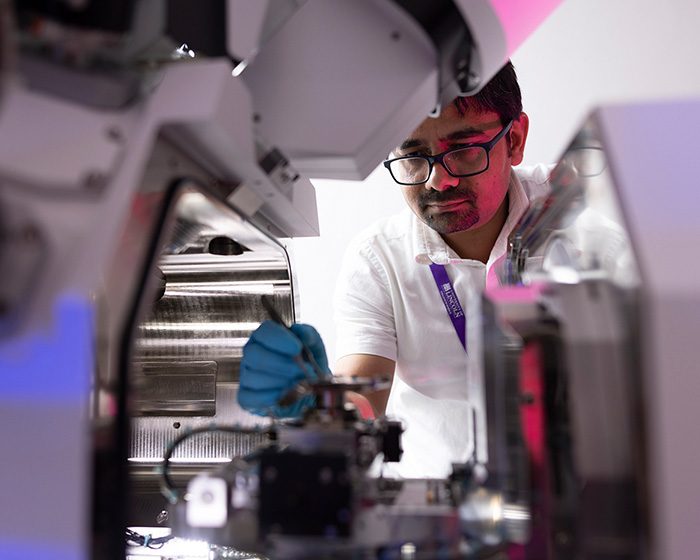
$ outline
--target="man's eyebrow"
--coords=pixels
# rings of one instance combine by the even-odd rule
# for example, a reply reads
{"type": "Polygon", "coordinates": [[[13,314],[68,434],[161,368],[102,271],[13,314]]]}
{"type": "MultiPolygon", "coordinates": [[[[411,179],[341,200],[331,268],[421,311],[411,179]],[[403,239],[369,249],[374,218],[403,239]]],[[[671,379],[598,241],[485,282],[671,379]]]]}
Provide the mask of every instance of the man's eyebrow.
{"type": "Polygon", "coordinates": [[[417,139],[406,139],[399,147],[398,145],[398,150],[407,150],[418,147],[423,146],[424,144],[421,140],[417,139]]]}
{"type": "Polygon", "coordinates": [[[451,133],[447,137],[441,138],[441,141],[447,141],[462,140],[472,138],[476,136],[482,135],[487,132],[484,130],[472,127],[470,127],[451,133]]]}
{"type": "MultiPolygon", "coordinates": [[[[469,127],[454,132],[445,137],[440,138],[440,142],[446,142],[469,139],[486,133],[486,131],[479,128],[469,127]]],[[[397,149],[403,151],[424,146],[425,142],[420,139],[406,139],[397,149]]]]}

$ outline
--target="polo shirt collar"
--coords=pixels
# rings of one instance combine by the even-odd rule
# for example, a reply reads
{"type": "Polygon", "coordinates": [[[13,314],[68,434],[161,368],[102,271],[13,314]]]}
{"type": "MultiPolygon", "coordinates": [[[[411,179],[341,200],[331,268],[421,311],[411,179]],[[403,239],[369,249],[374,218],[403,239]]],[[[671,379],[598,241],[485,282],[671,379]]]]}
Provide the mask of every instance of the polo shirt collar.
{"type": "MultiPolygon", "coordinates": [[[[419,264],[441,264],[460,263],[471,264],[479,262],[469,259],[461,259],[445,242],[440,235],[413,215],[412,223],[413,227],[413,242],[415,262],[419,264]]],[[[505,253],[507,246],[508,236],[519,220],[529,207],[529,201],[521,183],[515,172],[511,171],[508,193],[509,203],[509,210],[507,218],[491,253],[487,266],[491,265],[496,259],[505,253]]]]}

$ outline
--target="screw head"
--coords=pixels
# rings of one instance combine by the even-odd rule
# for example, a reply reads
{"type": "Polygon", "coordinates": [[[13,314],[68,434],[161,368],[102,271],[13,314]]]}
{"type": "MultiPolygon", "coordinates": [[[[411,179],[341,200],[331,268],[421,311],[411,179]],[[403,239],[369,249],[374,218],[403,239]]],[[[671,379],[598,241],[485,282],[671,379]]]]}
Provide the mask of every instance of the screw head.
{"type": "Polygon", "coordinates": [[[32,244],[36,242],[40,239],[40,234],[39,230],[36,226],[32,225],[26,225],[21,232],[21,238],[24,243],[32,244]]]}
{"type": "Polygon", "coordinates": [[[90,190],[101,190],[107,184],[107,179],[105,175],[99,172],[91,172],[85,177],[83,185],[85,189],[90,190]]]}
{"type": "Polygon", "coordinates": [[[120,128],[116,126],[111,126],[107,131],[107,135],[110,140],[117,142],[121,142],[124,138],[123,133],[120,128]]]}

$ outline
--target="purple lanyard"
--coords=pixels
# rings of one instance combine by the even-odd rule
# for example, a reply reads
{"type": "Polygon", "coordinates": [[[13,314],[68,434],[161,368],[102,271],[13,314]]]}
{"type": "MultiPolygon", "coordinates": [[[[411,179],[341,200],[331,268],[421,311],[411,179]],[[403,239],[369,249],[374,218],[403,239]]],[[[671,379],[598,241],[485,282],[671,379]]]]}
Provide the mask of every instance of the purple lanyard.
{"type": "Polygon", "coordinates": [[[444,265],[432,263],[430,267],[444,305],[462,345],[467,352],[466,337],[466,317],[447,273],[444,265]]]}

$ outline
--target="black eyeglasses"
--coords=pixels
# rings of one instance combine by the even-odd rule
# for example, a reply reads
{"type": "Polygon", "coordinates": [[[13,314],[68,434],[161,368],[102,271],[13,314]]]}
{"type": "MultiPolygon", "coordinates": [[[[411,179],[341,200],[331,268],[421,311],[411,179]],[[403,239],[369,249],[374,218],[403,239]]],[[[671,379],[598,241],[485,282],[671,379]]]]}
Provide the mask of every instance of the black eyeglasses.
{"type": "Polygon", "coordinates": [[[425,183],[429,180],[434,163],[440,163],[449,174],[459,178],[477,175],[486,171],[489,166],[489,153],[498,142],[506,135],[513,125],[512,119],[492,140],[486,143],[472,144],[451,149],[433,156],[411,155],[386,160],[382,163],[389,171],[393,179],[401,185],[416,185],[425,183]]]}

